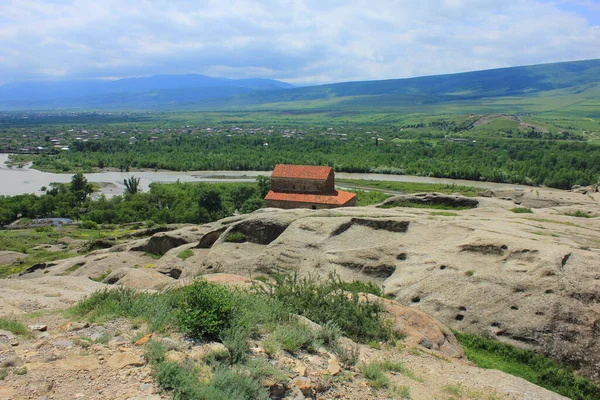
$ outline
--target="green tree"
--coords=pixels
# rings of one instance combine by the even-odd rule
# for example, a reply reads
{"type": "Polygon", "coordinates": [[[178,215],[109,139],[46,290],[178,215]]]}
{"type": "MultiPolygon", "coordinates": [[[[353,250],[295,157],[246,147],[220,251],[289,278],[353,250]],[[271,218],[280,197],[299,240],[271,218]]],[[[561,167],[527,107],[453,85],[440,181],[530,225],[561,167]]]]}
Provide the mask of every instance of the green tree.
{"type": "Polygon", "coordinates": [[[139,189],[140,179],[141,178],[137,178],[134,176],[129,177],[131,178],[125,179],[124,178],[125,192],[127,194],[132,194],[130,195],[136,194],[142,190],[139,189]]]}

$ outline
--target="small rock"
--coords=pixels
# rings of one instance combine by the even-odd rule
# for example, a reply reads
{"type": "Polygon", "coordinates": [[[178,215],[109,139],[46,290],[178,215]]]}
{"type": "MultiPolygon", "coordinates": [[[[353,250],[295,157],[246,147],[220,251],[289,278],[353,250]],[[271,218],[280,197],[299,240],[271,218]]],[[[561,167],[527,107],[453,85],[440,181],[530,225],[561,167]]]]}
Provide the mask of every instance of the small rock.
{"type": "Polygon", "coordinates": [[[47,330],[47,325],[41,324],[37,324],[33,325],[30,325],[29,328],[30,330],[44,332],[47,330]]]}
{"type": "Polygon", "coordinates": [[[433,349],[435,345],[432,341],[427,338],[422,338],[420,342],[418,343],[422,346],[428,349],[433,349]]]}
{"type": "Polygon", "coordinates": [[[11,340],[10,345],[14,347],[19,346],[20,343],[17,341],[12,341],[11,340]]]}
{"type": "Polygon", "coordinates": [[[286,391],[286,387],[278,382],[271,378],[268,378],[263,381],[263,386],[269,389],[270,397],[273,398],[282,398],[286,391]]]}
{"type": "Polygon", "coordinates": [[[179,363],[183,362],[185,357],[182,353],[172,350],[167,352],[166,357],[165,356],[166,361],[171,362],[179,363]]]}
{"type": "Polygon", "coordinates": [[[145,384],[140,385],[140,390],[144,392],[151,391],[153,387],[152,384],[147,383],[143,383],[145,384]]]}
{"type": "Polygon", "coordinates": [[[306,396],[311,396],[313,391],[313,384],[310,378],[306,377],[297,377],[292,380],[292,385],[299,389],[305,397],[306,396]]]}
{"type": "Polygon", "coordinates": [[[13,340],[15,337],[13,333],[9,331],[3,330],[0,329],[0,337],[3,337],[8,340],[13,340]]]}
{"type": "Polygon", "coordinates": [[[328,372],[332,375],[336,375],[341,372],[341,368],[337,360],[330,358],[328,364],[328,372]]]}
{"type": "Polygon", "coordinates": [[[98,332],[94,332],[88,337],[94,341],[95,341],[103,337],[103,334],[98,332]]]}
{"type": "Polygon", "coordinates": [[[297,362],[296,369],[297,374],[302,377],[306,377],[307,375],[307,370],[306,366],[299,362],[297,362]]]}
{"type": "Polygon", "coordinates": [[[72,370],[93,370],[99,368],[98,360],[93,356],[71,356],[63,360],[57,361],[56,365],[63,369],[72,370]]]}
{"type": "Polygon", "coordinates": [[[113,355],[107,360],[106,365],[109,367],[117,369],[123,368],[127,366],[143,366],[145,363],[143,359],[139,356],[131,353],[118,353],[113,355]]]}
{"type": "Polygon", "coordinates": [[[55,347],[73,347],[74,344],[73,341],[69,340],[58,340],[53,343],[55,347]]]}
{"type": "Polygon", "coordinates": [[[20,367],[24,365],[24,361],[22,359],[15,355],[13,355],[1,363],[0,362],[0,366],[1,368],[8,367],[20,367]]]}
{"type": "Polygon", "coordinates": [[[148,334],[147,334],[135,342],[134,345],[139,346],[146,344],[150,339],[152,336],[152,334],[150,333],[148,334]]]}
{"type": "Polygon", "coordinates": [[[85,322],[72,322],[69,327],[69,330],[72,331],[76,331],[84,329],[89,327],[89,323],[85,322]]]}

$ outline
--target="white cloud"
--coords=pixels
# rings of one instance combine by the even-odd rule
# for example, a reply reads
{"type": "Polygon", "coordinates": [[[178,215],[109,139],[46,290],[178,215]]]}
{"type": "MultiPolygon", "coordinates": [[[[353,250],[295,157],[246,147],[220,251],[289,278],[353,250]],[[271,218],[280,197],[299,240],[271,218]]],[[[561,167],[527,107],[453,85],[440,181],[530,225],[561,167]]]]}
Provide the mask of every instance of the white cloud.
{"type": "Polygon", "coordinates": [[[580,9],[591,6],[584,0],[574,9],[566,7],[564,1],[536,0],[424,0],[417,2],[407,0],[257,1],[210,0],[201,1],[132,0],[125,2],[118,0],[3,0],[0,4],[0,82],[29,79],[121,77],[171,73],[200,73],[233,77],[269,77],[299,83],[320,83],[336,81],[393,78],[456,72],[489,68],[600,57],[600,27],[593,24],[580,9]]]}

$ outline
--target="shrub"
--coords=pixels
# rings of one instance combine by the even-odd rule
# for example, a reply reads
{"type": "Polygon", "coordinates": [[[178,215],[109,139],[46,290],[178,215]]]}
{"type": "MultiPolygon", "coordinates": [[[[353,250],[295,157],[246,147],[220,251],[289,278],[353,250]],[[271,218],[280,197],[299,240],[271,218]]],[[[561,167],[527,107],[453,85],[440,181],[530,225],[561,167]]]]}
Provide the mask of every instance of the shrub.
{"type": "Polygon", "coordinates": [[[360,350],[357,345],[347,348],[344,347],[337,342],[330,347],[332,351],[345,368],[349,368],[357,364],[360,354],[360,350]]]}
{"type": "Polygon", "coordinates": [[[233,297],[232,293],[222,286],[208,282],[204,280],[199,280],[193,284],[180,290],[180,300],[178,305],[177,318],[181,330],[193,337],[203,338],[211,340],[218,339],[221,332],[229,326],[232,318],[233,302],[233,297]]]}
{"type": "Polygon", "coordinates": [[[585,212],[581,210],[577,210],[576,212],[568,212],[563,215],[576,217],[583,218],[594,218],[594,216],[585,212]]]}
{"type": "Polygon", "coordinates": [[[292,313],[300,314],[317,323],[324,324],[330,321],[336,324],[345,335],[356,341],[367,342],[371,340],[387,341],[394,338],[394,334],[383,318],[384,307],[378,302],[360,300],[356,292],[348,293],[340,279],[332,274],[326,282],[320,282],[316,276],[301,278],[296,274],[274,276],[275,284],[265,284],[266,289],[260,286],[256,289],[265,291],[288,307],[292,313]]]}
{"type": "Polygon", "coordinates": [[[95,222],[91,220],[85,220],[79,224],[81,229],[86,229],[97,230],[99,229],[99,225],[95,222]]]}

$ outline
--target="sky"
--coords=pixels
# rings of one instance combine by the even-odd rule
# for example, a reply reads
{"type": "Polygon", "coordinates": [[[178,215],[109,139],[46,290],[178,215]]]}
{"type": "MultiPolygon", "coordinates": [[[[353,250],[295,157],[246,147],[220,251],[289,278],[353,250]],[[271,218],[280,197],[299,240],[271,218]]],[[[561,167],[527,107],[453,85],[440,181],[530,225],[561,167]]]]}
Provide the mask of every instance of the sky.
{"type": "Polygon", "coordinates": [[[314,84],[347,81],[399,78],[553,62],[600,58],[600,0],[297,0],[213,0],[0,0],[0,83],[31,80],[108,79],[157,75],[194,73],[231,78],[273,78],[296,84],[314,84]]]}

